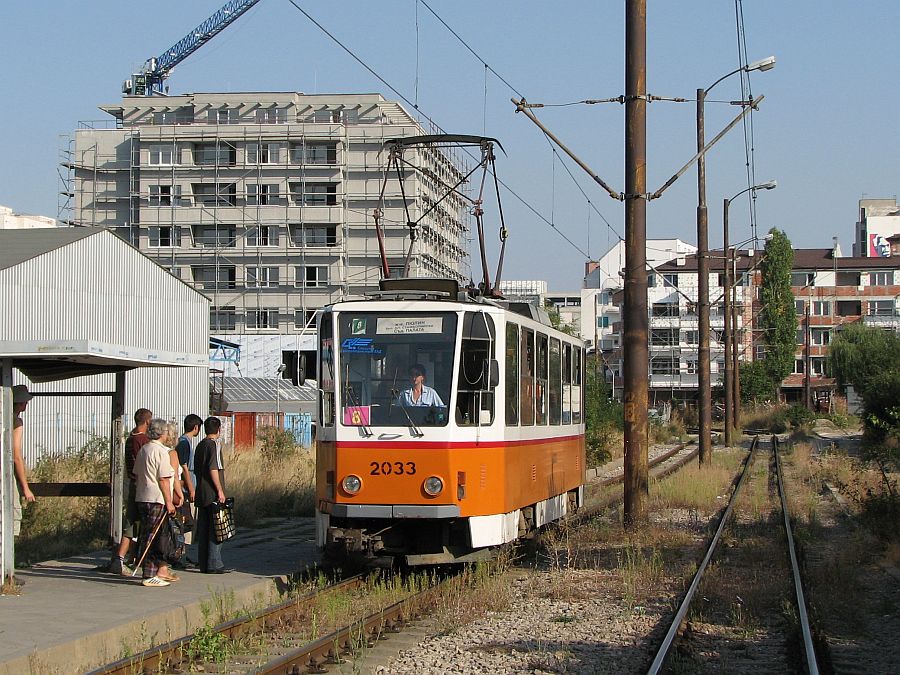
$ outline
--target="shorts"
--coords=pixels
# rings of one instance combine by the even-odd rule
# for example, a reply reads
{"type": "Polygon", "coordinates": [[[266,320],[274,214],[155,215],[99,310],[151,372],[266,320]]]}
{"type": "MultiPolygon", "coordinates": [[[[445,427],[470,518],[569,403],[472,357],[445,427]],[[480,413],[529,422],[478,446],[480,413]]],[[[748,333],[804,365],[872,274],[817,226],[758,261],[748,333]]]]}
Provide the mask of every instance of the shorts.
{"type": "Polygon", "coordinates": [[[132,539],[137,539],[139,535],[141,518],[136,505],[135,498],[136,485],[134,481],[129,480],[126,484],[124,498],[124,510],[122,524],[122,536],[132,539]]]}

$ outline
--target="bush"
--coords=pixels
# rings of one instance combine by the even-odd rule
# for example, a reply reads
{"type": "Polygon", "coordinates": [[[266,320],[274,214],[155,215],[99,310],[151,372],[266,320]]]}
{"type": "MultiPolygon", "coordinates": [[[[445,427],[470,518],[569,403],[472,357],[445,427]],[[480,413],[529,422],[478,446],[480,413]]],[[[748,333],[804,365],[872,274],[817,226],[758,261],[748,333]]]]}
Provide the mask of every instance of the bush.
{"type": "Polygon", "coordinates": [[[282,428],[271,426],[266,426],[258,428],[257,437],[261,443],[260,450],[260,455],[264,461],[270,464],[282,462],[296,454],[297,450],[297,445],[294,437],[292,433],[282,428]]]}
{"type": "Polygon", "coordinates": [[[798,405],[792,405],[790,407],[779,409],[772,418],[771,430],[776,433],[783,433],[791,429],[798,429],[805,425],[811,424],[815,418],[815,414],[804,406],[798,405]]]}

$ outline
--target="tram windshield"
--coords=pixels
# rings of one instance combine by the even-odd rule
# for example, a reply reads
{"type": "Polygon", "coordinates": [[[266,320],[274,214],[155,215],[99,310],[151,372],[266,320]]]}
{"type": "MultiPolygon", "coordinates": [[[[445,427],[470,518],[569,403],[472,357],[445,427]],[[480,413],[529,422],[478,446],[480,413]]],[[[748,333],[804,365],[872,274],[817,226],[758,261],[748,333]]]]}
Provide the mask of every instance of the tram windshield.
{"type": "Polygon", "coordinates": [[[341,312],[339,316],[339,344],[338,365],[340,381],[340,420],[346,426],[401,426],[422,427],[447,425],[455,354],[457,315],[451,312],[399,312],[391,313],[341,312]]]}

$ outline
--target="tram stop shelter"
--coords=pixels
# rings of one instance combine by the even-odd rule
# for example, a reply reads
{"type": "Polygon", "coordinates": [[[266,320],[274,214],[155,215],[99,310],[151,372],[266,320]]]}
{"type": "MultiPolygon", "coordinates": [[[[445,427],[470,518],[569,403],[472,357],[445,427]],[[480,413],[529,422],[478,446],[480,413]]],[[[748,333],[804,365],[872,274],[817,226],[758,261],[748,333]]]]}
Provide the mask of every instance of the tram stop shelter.
{"type": "MultiPolygon", "coordinates": [[[[208,411],[208,333],[209,299],[173,275],[109,230],[94,228],[0,231],[0,306],[5,311],[0,324],[0,577],[5,582],[14,576],[13,504],[19,497],[14,477],[12,435],[14,418],[12,386],[25,382],[38,402],[57,400],[62,411],[91,407],[102,422],[100,436],[108,435],[110,452],[109,483],[33,483],[32,490],[39,499],[86,495],[110,497],[110,537],[120,539],[124,485],[124,446],[131,420],[126,415],[129,403],[148,401],[147,407],[172,413],[188,410],[203,415],[208,411]],[[176,384],[161,377],[170,368],[182,369],[176,384]],[[190,317],[190,330],[177,330],[179,317],[190,317]]],[[[26,432],[44,440],[43,449],[52,452],[53,436],[41,433],[40,422],[29,418],[30,408],[23,416],[26,432]]]]}

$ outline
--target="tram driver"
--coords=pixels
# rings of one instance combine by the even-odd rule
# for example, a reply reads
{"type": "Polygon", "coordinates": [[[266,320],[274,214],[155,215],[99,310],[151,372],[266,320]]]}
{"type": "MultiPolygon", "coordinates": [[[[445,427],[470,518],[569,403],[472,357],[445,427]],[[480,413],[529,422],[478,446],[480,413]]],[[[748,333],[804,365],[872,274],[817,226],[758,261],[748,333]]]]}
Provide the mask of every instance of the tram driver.
{"type": "Polygon", "coordinates": [[[415,364],[409,368],[409,374],[411,382],[411,386],[403,391],[400,398],[401,405],[408,407],[445,407],[444,403],[436,391],[425,384],[426,375],[424,366],[420,364],[415,364]]]}

